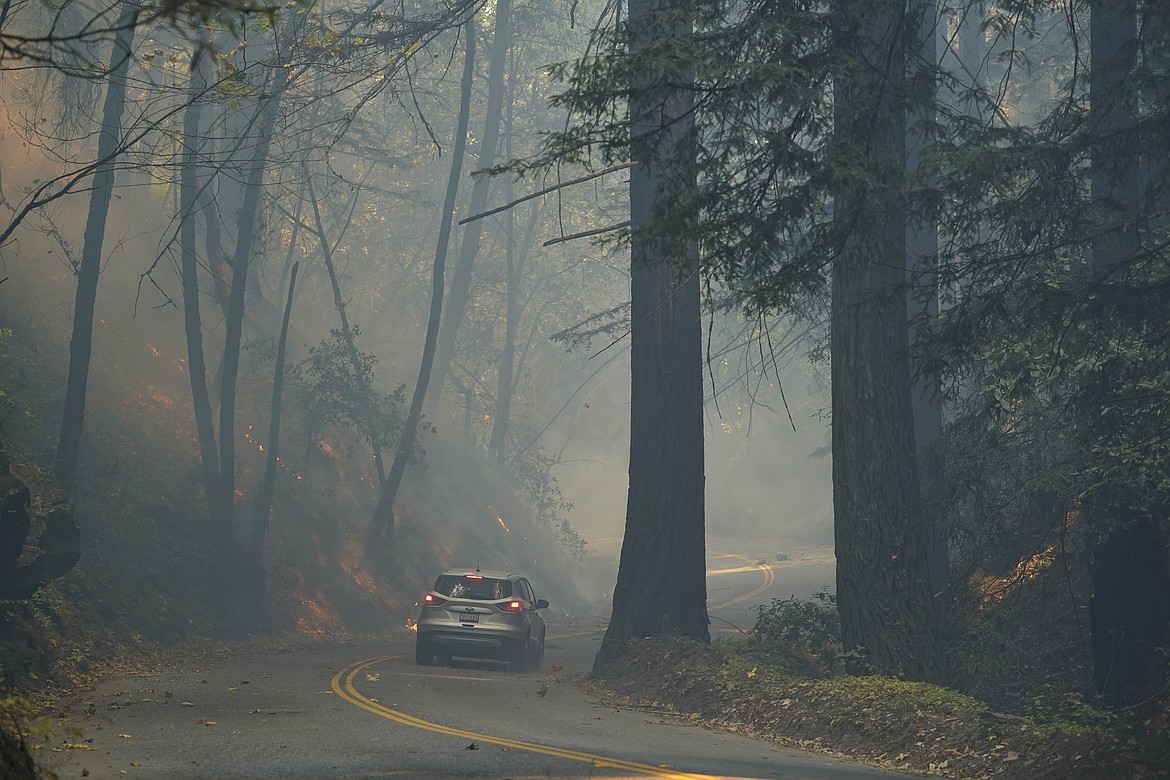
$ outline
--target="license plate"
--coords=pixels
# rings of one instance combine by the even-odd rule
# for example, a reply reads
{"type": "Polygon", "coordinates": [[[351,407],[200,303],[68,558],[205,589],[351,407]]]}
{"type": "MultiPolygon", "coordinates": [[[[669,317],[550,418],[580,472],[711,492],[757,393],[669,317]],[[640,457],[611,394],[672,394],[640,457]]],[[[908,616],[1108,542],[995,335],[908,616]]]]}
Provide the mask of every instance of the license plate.
{"type": "Polygon", "coordinates": [[[478,613],[473,612],[469,613],[465,612],[463,613],[458,613],[458,621],[465,623],[478,623],[480,617],[478,613]]]}

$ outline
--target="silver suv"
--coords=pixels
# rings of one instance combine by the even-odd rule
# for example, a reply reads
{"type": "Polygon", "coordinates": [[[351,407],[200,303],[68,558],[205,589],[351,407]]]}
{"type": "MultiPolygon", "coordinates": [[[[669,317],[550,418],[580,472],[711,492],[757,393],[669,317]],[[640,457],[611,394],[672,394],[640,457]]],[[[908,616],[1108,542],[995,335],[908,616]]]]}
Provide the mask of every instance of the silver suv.
{"type": "Polygon", "coordinates": [[[536,598],[528,579],[517,572],[482,570],[476,569],[448,569],[438,576],[433,588],[423,597],[417,622],[416,663],[429,666],[436,658],[445,665],[454,656],[492,659],[509,662],[513,671],[539,669],[543,663],[545,640],[545,623],[538,610],[549,607],[547,600],[536,598]]]}

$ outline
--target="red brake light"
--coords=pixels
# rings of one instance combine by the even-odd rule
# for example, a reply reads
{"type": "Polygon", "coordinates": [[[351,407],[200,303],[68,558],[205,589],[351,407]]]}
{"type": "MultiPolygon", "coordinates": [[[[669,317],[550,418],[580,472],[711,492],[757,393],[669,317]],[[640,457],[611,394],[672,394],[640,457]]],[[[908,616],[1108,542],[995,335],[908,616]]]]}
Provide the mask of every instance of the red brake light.
{"type": "Polygon", "coordinates": [[[446,602],[446,599],[435,595],[431,593],[427,593],[423,598],[423,602],[425,606],[437,606],[446,602]]]}
{"type": "Polygon", "coordinates": [[[516,600],[507,601],[498,603],[497,606],[500,610],[508,612],[521,612],[524,608],[523,602],[516,600]]]}

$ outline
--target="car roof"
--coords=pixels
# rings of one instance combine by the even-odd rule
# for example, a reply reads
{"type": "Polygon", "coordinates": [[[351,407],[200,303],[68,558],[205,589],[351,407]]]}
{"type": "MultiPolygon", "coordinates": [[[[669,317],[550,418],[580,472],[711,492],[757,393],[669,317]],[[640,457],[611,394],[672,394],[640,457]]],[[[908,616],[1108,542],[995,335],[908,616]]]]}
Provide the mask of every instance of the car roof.
{"type": "Polygon", "coordinates": [[[448,568],[441,573],[444,575],[465,576],[470,574],[499,579],[515,579],[524,576],[517,572],[501,570],[483,569],[466,567],[464,568],[448,568]]]}

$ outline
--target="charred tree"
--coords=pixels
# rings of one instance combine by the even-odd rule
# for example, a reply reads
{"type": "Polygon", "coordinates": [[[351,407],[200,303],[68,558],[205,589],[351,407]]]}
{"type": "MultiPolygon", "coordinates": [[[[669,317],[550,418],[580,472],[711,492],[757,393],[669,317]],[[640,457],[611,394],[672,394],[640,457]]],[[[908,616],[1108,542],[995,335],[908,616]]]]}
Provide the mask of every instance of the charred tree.
{"type": "Polygon", "coordinates": [[[55,472],[67,495],[71,493],[78,464],[84,422],[90,363],[92,353],[93,323],[107,217],[115,183],[115,161],[121,150],[122,119],[126,103],[127,79],[138,10],[137,4],[125,3],[121,9],[109,62],[107,88],[98,137],[97,160],[92,185],[81,259],[79,266],[63,415],[56,457],[55,472]]]}
{"type": "MultiPolygon", "coordinates": [[[[631,169],[631,433],[628,500],[624,535],[610,621],[593,672],[602,673],[619,659],[630,640],[651,635],[709,639],[706,591],[702,348],[698,248],[687,227],[693,225],[693,197],[696,187],[693,73],[678,61],[669,85],[644,76],[632,85],[629,103],[632,159],[639,163],[631,169]]],[[[630,54],[635,57],[649,50],[684,51],[692,35],[692,24],[678,4],[659,0],[632,0],[629,6],[630,54]]]]}
{"type": "Polygon", "coordinates": [[[905,169],[905,47],[911,21],[902,3],[889,0],[843,0],[833,5],[841,26],[841,49],[852,54],[834,87],[836,145],[849,152],[855,169],[843,172],[834,187],[834,217],[840,244],[832,266],[831,342],[833,490],[838,606],[845,646],[860,649],[873,671],[913,679],[938,678],[939,670],[926,557],[926,525],[921,513],[910,374],[904,265],[907,222],[900,185],[905,169]]]}

